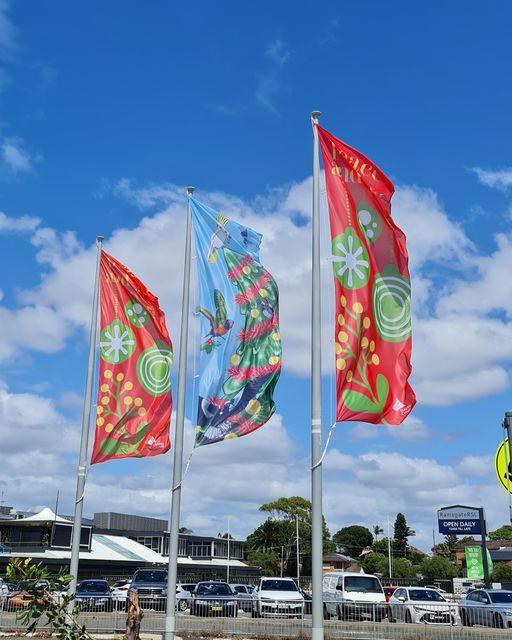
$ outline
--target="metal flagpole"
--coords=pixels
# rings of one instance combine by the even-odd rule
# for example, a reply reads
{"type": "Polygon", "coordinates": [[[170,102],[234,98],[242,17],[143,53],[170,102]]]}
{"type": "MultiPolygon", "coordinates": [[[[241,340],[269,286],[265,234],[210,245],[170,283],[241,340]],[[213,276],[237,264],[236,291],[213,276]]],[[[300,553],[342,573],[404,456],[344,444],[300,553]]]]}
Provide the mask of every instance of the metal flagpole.
{"type": "Polygon", "coordinates": [[[228,516],[227,524],[228,522],[228,526],[227,551],[227,582],[229,585],[230,579],[230,519],[228,516]]]}
{"type": "Polygon", "coordinates": [[[512,524],[512,509],[510,485],[510,481],[512,461],[512,439],[511,426],[512,412],[508,410],[505,414],[504,424],[503,423],[507,436],[508,443],[505,443],[504,449],[506,469],[506,473],[507,487],[509,495],[509,519],[512,524]]]}
{"type": "Polygon", "coordinates": [[[392,578],[392,563],[391,548],[390,527],[390,523],[389,516],[387,517],[388,531],[388,555],[389,573],[389,577],[392,578]]]}
{"type": "Polygon", "coordinates": [[[320,293],[321,289],[320,268],[320,201],[319,178],[319,147],[317,126],[321,111],[312,111],[311,116],[313,127],[313,201],[312,224],[312,322],[311,345],[311,445],[312,517],[312,640],[323,640],[323,605],[322,582],[323,548],[322,504],[321,413],[321,306],[320,293]]]}
{"type": "MultiPolygon", "coordinates": [[[[73,524],[70,567],[70,574],[72,578],[67,591],[71,596],[76,590],[78,570],[83,504],[86,476],[86,465],[92,397],[92,390],[97,333],[97,323],[99,291],[99,276],[103,236],[98,236],[96,240],[97,248],[97,255],[92,309],[87,373],[83,412],[81,437],[74,516],[73,524]]],[[[67,607],[70,614],[75,602],[71,601],[67,607]]]]}
{"type": "Polygon", "coordinates": [[[188,201],[185,246],[185,255],[182,298],[182,306],[178,382],[178,394],[176,414],[176,426],[174,438],[174,455],[171,500],[169,554],[166,614],[164,640],[173,640],[175,631],[175,616],[178,550],[179,534],[179,523],[181,495],[183,445],[186,381],[187,348],[188,340],[189,295],[190,285],[191,243],[191,210],[190,199],[195,189],[194,187],[187,187],[188,201]]]}
{"type": "Polygon", "coordinates": [[[297,573],[297,586],[300,590],[300,558],[299,535],[299,529],[298,516],[297,513],[295,517],[296,519],[296,551],[297,573]]]}

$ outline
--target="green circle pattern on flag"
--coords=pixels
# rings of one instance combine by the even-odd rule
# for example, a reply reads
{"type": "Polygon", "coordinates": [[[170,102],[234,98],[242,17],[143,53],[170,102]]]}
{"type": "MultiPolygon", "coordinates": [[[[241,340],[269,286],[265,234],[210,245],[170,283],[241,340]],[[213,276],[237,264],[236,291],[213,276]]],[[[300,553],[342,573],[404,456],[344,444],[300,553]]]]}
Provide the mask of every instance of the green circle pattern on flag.
{"type": "Polygon", "coordinates": [[[171,348],[163,343],[158,343],[143,351],[138,359],[136,372],[138,380],[144,389],[151,395],[158,397],[169,391],[171,387],[170,372],[170,368],[173,360],[173,356],[171,348]]]}
{"type": "Polygon", "coordinates": [[[411,337],[411,319],[410,306],[411,288],[409,279],[402,276],[393,268],[387,267],[382,274],[376,275],[372,293],[375,324],[379,334],[383,340],[390,342],[399,342],[411,337]]]}

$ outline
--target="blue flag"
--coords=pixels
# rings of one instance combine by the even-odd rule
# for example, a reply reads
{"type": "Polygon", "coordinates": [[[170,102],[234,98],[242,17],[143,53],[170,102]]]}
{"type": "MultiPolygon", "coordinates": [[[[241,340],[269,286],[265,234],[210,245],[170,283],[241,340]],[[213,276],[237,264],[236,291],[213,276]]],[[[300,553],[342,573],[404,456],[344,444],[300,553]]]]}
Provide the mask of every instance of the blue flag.
{"type": "Polygon", "coordinates": [[[191,198],[192,217],[196,247],[200,302],[197,312],[200,316],[200,369],[198,407],[195,447],[245,435],[261,427],[275,412],[273,392],[280,374],[282,353],[278,319],[278,287],[272,276],[259,262],[259,248],[262,236],[251,229],[233,221],[191,198]]]}

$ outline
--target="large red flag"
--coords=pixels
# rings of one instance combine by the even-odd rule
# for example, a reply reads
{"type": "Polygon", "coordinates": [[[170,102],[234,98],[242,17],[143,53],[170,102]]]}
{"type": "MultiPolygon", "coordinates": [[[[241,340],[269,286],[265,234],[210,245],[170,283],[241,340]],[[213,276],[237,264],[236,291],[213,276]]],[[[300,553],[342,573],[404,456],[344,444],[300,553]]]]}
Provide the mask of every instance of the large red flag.
{"type": "Polygon", "coordinates": [[[173,357],[172,346],[158,300],[133,273],[106,252],[102,252],[100,268],[100,301],[99,380],[95,440],[92,455],[91,464],[119,458],[152,456],[164,453],[170,449],[169,430],[172,407],[170,372],[173,357]]]}
{"type": "Polygon", "coordinates": [[[391,198],[394,192],[394,185],[370,160],[317,125],[324,164],[332,243],[332,254],[336,296],[336,315],[337,421],[362,421],[372,423],[400,424],[411,411],[416,401],[414,393],[409,384],[411,347],[410,281],[405,236],[391,218],[391,198]]]}

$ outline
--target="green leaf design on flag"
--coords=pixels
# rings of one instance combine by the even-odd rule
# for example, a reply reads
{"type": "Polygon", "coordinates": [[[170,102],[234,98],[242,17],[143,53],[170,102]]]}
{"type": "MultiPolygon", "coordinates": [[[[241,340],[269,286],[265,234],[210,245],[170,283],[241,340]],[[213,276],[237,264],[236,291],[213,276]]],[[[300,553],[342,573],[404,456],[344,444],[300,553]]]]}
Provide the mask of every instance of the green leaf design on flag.
{"type": "Polygon", "coordinates": [[[148,323],[149,315],[146,309],[136,300],[129,300],[125,306],[125,312],[128,319],[135,327],[139,328],[144,326],[148,323]]]}
{"type": "Polygon", "coordinates": [[[376,381],[376,387],[379,404],[382,411],[386,403],[388,397],[389,391],[389,384],[387,378],[382,374],[378,374],[376,381]]]}
{"type": "Polygon", "coordinates": [[[332,239],[332,256],[334,275],[343,287],[353,290],[359,289],[367,284],[370,276],[370,265],[367,251],[363,243],[358,236],[353,228],[349,227],[346,231],[332,239]]]}
{"type": "Polygon", "coordinates": [[[128,455],[134,453],[138,453],[138,448],[150,430],[151,426],[148,422],[141,422],[138,427],[135,435],[131,443],[125,441],[125,439],[107,438],[100,443],[100,449],[103,454],[107,456],[111,456],[128,455]]]}
{"type": "Polygon", "coordinates": [[[358,413],[374,413],[376,414],[381,412],[381,407],[380,403],[376,403],[362,393],[352,390],[345,390],[342,394],[344,404],[352,411],[358,413]]]}
{"type": "Polygon", "coordinates": [[[345,390],[342,394],[344,404],[352,411],[359,413],[365,413],[378,414],[382,412],[387,400],[389,392],[389,382],[383,374],[379,374],[376,379],[377,402],[373,400],[364,394],[354,390],[345,390]]]}

